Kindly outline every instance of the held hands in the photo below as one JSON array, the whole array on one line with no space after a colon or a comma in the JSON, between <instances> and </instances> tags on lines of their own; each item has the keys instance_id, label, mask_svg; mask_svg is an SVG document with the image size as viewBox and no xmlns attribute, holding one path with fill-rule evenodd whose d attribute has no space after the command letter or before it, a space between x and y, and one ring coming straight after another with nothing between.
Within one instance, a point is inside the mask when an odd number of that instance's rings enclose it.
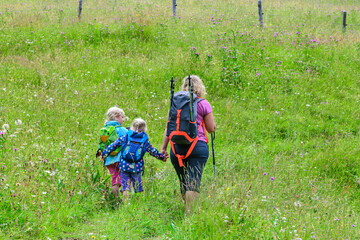
<instances>
[{"instance_id":1,"label":"held hands","mask_svg":"<svg viewBox=\"0 0 360 240\"><path fill-rule=\"evenodd\" d=\"M166 149L161 149L161 153L165 156L164 157L163 161L166 162L166 161L169 157L168 153L167 153Z\"/></svg>"}]
</instances>

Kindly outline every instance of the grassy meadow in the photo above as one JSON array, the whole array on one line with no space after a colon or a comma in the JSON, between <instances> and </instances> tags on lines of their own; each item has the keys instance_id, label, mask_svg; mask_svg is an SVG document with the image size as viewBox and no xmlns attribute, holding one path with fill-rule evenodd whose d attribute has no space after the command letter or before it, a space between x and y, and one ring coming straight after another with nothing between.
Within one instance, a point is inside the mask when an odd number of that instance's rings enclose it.
<instances>
[{"instance_id":1,"label":"grassy meadow","mask_svg":"<svg viewBox=\"0 0 360 240\"><path fill-rule=\"evenodd\" d=\"M297 0L263 1L264 25L259 27L257 1L243 0L178 1L177 15L172 17L172 2L168 0L102 0L84 0L81 21L77 17L77 0L9 0L0 2L0 239L360 239L360 110L360 0ZM147 121L150 139L154 147L160 149L169 105L170 78L174 77L179 90L182 78L194 73L202 78L207 88L207 98L212 105L217 127L215 142L216 176L215 181L211 154L205 169L200 197L195 213L186 218L176 175L170 161L165 163L145 155L144 194L132 196L130 204L115 207L111 191L111 179L107 170L95 156L98 145L98 131L103 126L107 109L115 105L122 107L129 118L123 125L128 126L135 117L141 117ZM347 28L342 28L342 10L347 10Z\"/></svg>"}]
</instances>

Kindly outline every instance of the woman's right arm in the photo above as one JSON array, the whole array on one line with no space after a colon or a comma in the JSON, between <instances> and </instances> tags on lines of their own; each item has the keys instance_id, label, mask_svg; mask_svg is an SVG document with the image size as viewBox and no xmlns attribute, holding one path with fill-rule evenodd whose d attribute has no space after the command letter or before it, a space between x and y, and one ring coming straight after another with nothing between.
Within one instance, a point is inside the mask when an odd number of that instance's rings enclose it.
<instances>
[{"instance_id":1,"label":"woman's right arm","mask_svg":"<svg viewBox=\"0 0 360 240\"><path fill-rule=\"evenodd\" d=\"M166 126L163 137L163 143L161 149L161 153L166 157L164 158L168 158L169 157L167 152L167 148L169 141L169 137L167 135L167 124ZM167 123L169 120L169 112L168 110L167 119Z\"/></svg>"},{"instance_id":2,"label":"woman's right arm","mask_svg":"<svg viewBox=\"0 0 360 240\"><path fill-rule=\"evenodd\" d=\"M169 138L166 134L167 132L167 128L165 128L163 139L163 143L161 149L161 153L166 157L164 158L168 158L167 147L169 142Z\"/></svg>"}]
</instances>

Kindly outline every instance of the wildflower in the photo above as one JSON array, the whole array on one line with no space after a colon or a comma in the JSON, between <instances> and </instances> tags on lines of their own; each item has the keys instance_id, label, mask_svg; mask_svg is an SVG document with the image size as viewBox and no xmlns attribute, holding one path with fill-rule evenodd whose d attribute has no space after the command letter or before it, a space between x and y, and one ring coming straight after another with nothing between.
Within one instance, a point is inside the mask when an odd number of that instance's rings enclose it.
<instances>
[{"instance_id":1,"label":"wildflower","mask_svg":"<svg viewBox=\"0 0 360 240\"><path fill-rule=\"evenodd\" d=\"M17 151L19 149L15 148L14 147L14 151Z\"/></svg>"},{"instance_id":2,"label":"wildflower","mask_svg":"<svg viewBox=\"0 0 360 240\"><path fill-rule=\"evenodd\" d=\"M274 32L276 33L272 36L275 37L278 35L278 32Z\"/></svg>"},{"instance_id":3,"label":"wildflower","mask_svg":"<svg viewBox=\"0 0 360 240\"><path fill-rule=\"evenodd\" d=\"M195 53L195 55L199 56L199 53Z\"/></svg>"},{"instance_id":4,"label":"wildflower","mask_svg":"<svg viewBox=\"0 0 360 240\"><path fill-rule=\"evenodd\" d=\"M8 124L4 124L2 127L5 132L9 129L9 125Z\"/></svg>"},{"instance_id":5,"label":"wildflower","mask_svg":"<svg viewBox=\"0 0 360 240\"><path fill-rule=\"evenodd\" d=\"M17 125L17 126L22 124L22 121L20 119L16 119L18 120L15 120L15 125Z\"/></svg>"},{"instance_id":6,"label":"wildflower","mask_svg":"<svg viewBox=\"0 0 360 240\"><path fill-rule=\"evenodd\" d=\"M63 13L63 9L59 9L61 13L62 11Z\"/></svg>"},{"instance_id":7,"label":"wildflower","mask_svg":"<svg viewBox=\"0 0 360 240\"><path fill-rule=\"evenodd\" d=\"M265 176L268 174L265 172L262 174Z\"/></svg>"},{"instance_id":8,"label":"wildflower","mask_svg":"<svg viewBox=\"0 0 360 240\"><path fill-rule=\"evenodd\" d=\"M4 135L5 133L6 132L0 131L0 135Z\"/></svg>"},{"instance_id":9,"label":"wildflower","mask_svg":"<svg viewBox=\"0 0 360 240\"><path fill-rule=\"evenodd\" d=\"M274 181L274 177L271 177L271 180Z\"/></svg>"},{"instance_id":10,"label":"wildflower","mask_svg":"<svg viewBox=\"0 0 360 240\"><path fill-rule=\"evenodd\" d=\"M353 223L352 227L356 227L355 223L354 225Z\"/></svg>"}]
</instances>

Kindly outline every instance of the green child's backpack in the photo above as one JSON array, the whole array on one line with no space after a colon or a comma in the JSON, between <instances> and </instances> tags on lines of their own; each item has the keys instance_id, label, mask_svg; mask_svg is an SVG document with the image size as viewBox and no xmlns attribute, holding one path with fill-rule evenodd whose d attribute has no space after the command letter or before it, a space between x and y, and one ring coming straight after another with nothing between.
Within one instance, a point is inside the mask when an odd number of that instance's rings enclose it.
<instances>
[{"instance_id":1,"label":"green child's backpack","mask_svg":"<svg viewBox=\"0 0 360 240\"><path fill-rule=\"evenodd\" d=\"M103 151L112 143L119 138L118 133L117 135L116 128L118 127L122 127L119 125L114 125L116 126L110 125L108 125L100 129L100 138L99 143L101 151ZM121 147L117 148L117 149L110 153L111 156L115 156L116 155L121 151Z\"/></svg>"}]
</instances>

